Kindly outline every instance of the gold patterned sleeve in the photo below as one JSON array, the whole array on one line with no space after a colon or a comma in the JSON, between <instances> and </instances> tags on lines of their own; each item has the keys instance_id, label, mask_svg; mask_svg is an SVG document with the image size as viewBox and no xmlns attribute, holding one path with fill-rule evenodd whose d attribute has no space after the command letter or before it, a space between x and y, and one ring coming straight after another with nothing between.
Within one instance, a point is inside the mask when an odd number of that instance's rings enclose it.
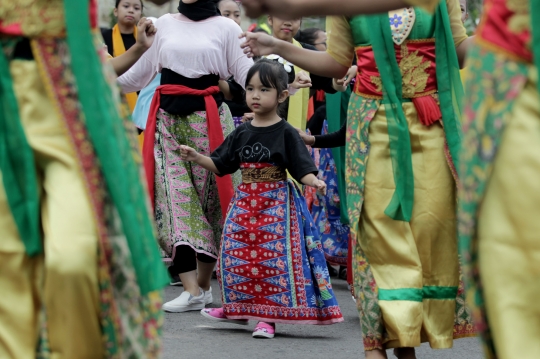
<instances>
[{"instance_id":1,"label":"gold patterned sleeve","mask_svg":"<svg viewBox=\"0 0 540 359\"><path fill-rule=\"evenodd\" d=\"M351 67L354 59L354 44L351 27L346 16L330 16L326 18L327 40L327 53L340 64L346 67Z\"/></svg>"},{"instance_id":2,"label":"gold patterned sleeve","mask_svg":"<svg viewBox=\"0 0 540 359\"><path fill-rule=\"evenodd\" d=\"M440 0L404 0L408 5L412 6L416 6L421 8L425 10L431 14L433 14L435 10L438 5Z\"/></svg>"},{"instance_id":3,"label":"gold patterned sleeve","mask_svg":"<svg viewBox=\"0 0 540 359\"><path fill-rule=\"evenodd\" d=\"M459 0L446 0L448 12L449 13L450 25L455 46L458 47L464 40L468 38L467 32L461 19L461 11L460 7Z\"/></svg>"}]
</instances>

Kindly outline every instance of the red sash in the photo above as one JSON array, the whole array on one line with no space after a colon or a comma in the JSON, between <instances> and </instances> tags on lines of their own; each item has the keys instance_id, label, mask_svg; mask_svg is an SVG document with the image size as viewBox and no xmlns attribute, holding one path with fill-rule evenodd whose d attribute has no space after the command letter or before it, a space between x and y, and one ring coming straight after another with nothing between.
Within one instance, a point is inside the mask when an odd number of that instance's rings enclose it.
<instances>
[{"instance_id":1,"label":"red sash","mask_svg":"<svg viewBox=\"0 0 540 359\"><path fill-rule=\"evenodd\" d=\"M510 0L486 0L482 23L478 27L476 39L482 44L504 53L515 59L523 61L531 62L533 57L531 49L532 35L530 21L532 21L529 11L529 7L525 4L525 8L510 10L516 6L510 4Z\"/></svg>"},{"instance_id":2,"label":"red sash","mask_svg":"<svg viewBox=\"0 0 540 359\"><path fill-rule=\"evenodd\" d=\"M224 137L221 125L217 104L212 96L220 91L218 86L210 87L204 90L198 90L180 85L161 85L156 88L151 105L145 133L145 139L143 147L143 158L151 204L155 207L154 183L155 175L154 141L155 135L157 114L160 107L160 101L161 95L186 95L203 96L205 101L208 132L210 147L210 153L223 143ZM216 177L216 179L222 212L225 217L225 215L233 195L233 188L231 176L227 175L222 177Z\"/></svg>"},{"instance_id":3,"label":"red sash","mask_svg":"<svg viewBox=\"0 0 540 359\"><path fill-rule=\"evenodd\" d=\"M441 119L442 115L437 100L431 95L437 92L437 86L435 52L435 42L433 38L423 40L409 40L400 45L394 45L396 56L403 78L402 86L403 98L412 100L417 110L420 122L428 126ZM354 89L355 93L366 98L383 99L382 84L375 60L372 46L362 46L356 48L358 63L358 72Z\"/></svg>"}]
</instances>

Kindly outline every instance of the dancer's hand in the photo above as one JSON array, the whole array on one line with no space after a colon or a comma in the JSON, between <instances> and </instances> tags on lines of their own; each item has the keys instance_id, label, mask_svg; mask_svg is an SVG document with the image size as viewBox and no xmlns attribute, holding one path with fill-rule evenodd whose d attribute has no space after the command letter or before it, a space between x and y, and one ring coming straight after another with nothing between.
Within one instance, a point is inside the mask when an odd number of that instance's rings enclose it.
<instances>
[{"instance_id":1,"label":"dancer's hand","mask_svg":"<svg viewBox=\"0 0 540 359\"><path fill-rule=\"evenodd\" d=\"M306 132L298 128L295 128L306 145L307 145L311 146L315 144L315 137L307 134Z\"/></svg>"},{"instance_id":2,"label":"dancer's hand","mask_svg":"<svg viewBox=\"0 0 540 359\"><path fill-rule=\"evenodd\" d=\"M310 88L312 85L311 79L309 75L305 72L303 71L299 71L299 72L295 74L295 81L289 85L295 89Z\"/></svg>"},{"instance_id":3,"label":"dancer's hand","mask_svg":"<svg viewBox=\"0 0 540 359\"><path fill-rule=\"evenodd\" d=\"M188 146L182 145L180 147L181 160L194 162L197 160L200 155L196 150Z\"/></svg>"},{"instance_id":4,"label":"dancer's hand","mask_svg":"<svg viewBox=\"0 0 540 359\"><path fill-rule=\"evenodd\" d=\"M267 34L261 33L245 32L240 35L240 38L245 38L245 42L241 44L241 48L243 48L244 52L247 56L251 58L255 56L265 56L273 54L276 52L275 49L277 42L273 37Z\"/></svg>"},{"instance_id":5,"label":"dancer's hand","mask_svg":"<svg viewBox=\"0 0 540 359\"><path fill-rule=\"evenodd\" d=\"M327 189L326 183L324 181L317 179L316 178L313 182L312 188L313 187L315 187L320 194L324 196L326 195Z\"/></svg>"},{"instance_id":6,"label":"dancer's hand","mask_svg":"<svg viewBox=\"0 0 540 359\"><path fill-rule=\"evenodd\" d=\"M355 65L350 68L344 78L338 79L334 79L335 83L340 86L342 86L346 88L350 83L356 76L358 71L358 67Z\"/></svg>"},{"instance_id":7,"label":"dancer's hand","mask_svg":"<svg viewBox=\"0 0 540 359\"><path fill-rule=\"evenodd\" d=\"M152 46L157 30L153 23L150 19L144 17L140 19L137 25L137 37L136 44L146 51L148 49Z\"/></svg>"}]
</instances>

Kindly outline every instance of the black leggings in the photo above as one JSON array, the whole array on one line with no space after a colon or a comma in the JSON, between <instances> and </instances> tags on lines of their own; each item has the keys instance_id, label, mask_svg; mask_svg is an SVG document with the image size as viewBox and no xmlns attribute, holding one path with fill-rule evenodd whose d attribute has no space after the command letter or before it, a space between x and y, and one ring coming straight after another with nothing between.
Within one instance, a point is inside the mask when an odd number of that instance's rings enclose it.
<instances>
[{"instance_id":1,"label":"black leggings","mask_svg":"<svg viewBox=\"0 0 540 359\"><path fill-rule=\"evenodd\" d=\"M172 274L179 274L189 272L197 269L197 260L204 263L215 263L217 260L214 258L205 254L195 252L193 248L188 245L180 245L176 247L176 253L173 261L173 265L169 269Z\"/></svg>"}]
</instances>

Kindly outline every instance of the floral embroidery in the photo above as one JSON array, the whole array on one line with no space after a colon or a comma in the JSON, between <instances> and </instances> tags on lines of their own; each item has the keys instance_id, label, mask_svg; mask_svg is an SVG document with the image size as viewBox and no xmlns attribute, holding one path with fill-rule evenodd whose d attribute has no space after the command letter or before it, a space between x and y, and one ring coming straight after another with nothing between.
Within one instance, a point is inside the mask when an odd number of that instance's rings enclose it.
<instances>
[{"instance_id":1,"label":"floral embroidery","mask_svg":"<svg viewBox=\"0 0 540 359\"><path fill-rule=\"evenodd\" d=\"M395 15L391 18L390 19L390 24L397 28L400 26L398 25L402 25L402 17L397 15L398 14L393 14Z\"/></svg>"},{"instance_id":2,"label":"floral embroidery","mask_svg":"<svg viewBox=\"0 0 540 359\"><path fill-rule=\"evenodd\" d=\"M63 34L65 30L64 11L63 1L59 0L0 0L0 18L2 23L2 27L7 27L19 25L22 35L29 37L42 37L46 36L51 37L59 36Z\"/></svg>"},{"instance_id":3,"label":"floral embroidery","mask_svg":"<svg viewBox=\"0 0 540 359\"><path fill-rule=\"evenodd\" d=\"M401 44L401 59L399 66L402 76L402 85L403 97L408 98L413 98L416 94L424 92L427 86L430 74L426 70L432 65L431 61L424 61L424 56L418 54L418 50L411 52L410 51L406 44ZM382 82L380 76L371 76L370 80L376 87L377 92L382 92Z\"/></svg>"},{"instance_id":4,"label":"floral embroidery","mask_svg":"<svg viewBox=\"0 0 540 359\"><path fill-rule=\"evenodd\" d=\"M405 44L401 46L401 51L402 59L399 65L403 80L403 96L408 97L412 97L417 93L423 92L426 88L429 77L429 73L425 70L431 66L431 61L423 61L424 57L418 55L418 50L410 53L408 48Z\"/></svg>"}]
</instances>

